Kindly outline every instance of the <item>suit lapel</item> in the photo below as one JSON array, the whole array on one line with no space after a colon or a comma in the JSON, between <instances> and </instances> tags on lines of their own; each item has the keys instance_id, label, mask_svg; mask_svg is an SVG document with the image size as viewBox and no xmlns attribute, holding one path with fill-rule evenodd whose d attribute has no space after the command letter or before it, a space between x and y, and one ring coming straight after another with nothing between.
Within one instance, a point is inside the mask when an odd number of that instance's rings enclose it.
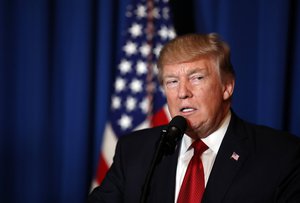
<instances>
[{"instance_id":1,"label":"suit lapel","mask_svg":"<svg viewBox=\"0 0 300 203\"><path fill-rule=\"evenodd\" d=\"M243 131L239 123L239 119L232 113L232 118L217 155L214 165L209 178L206 188L202 202L211 202L216 203L221 202L234 178L246 159L249 152L249 148L247 142L247 136Z\"/></svg>"},{"instance_id":2,"label":"suit lapel","mask_svg":"<svg viewBox=\"0 0 300 203\"><path fill-rule=\"evenodd\" d=\"M176 150L173 154L164 156L163 160L159 163L153 176L153 180L151 188L152 192L150 192L151 199L152 200L148 202L174 202L175 189L176 173L176 169L178 158L179 151L178 146Z\"/></svg>"}]
</instances>

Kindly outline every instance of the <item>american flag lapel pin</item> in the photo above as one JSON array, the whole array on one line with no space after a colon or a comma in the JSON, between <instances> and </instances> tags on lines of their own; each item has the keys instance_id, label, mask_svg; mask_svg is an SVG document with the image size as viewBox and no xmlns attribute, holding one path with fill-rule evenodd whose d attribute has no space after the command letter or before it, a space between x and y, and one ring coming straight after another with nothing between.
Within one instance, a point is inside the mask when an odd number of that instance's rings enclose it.
<instances>
[{"instance_id":1,"label":"american flag lapel pin","mask_svg":"<svg viewBox=\"0 0 300 203\"><path fill-rule=\"evenodd\" d=\"M234 159L232 160L238 161L238 160L240 156L235 152L233 152L230 158L230 159Z\"/></svg>"}]
</instances>

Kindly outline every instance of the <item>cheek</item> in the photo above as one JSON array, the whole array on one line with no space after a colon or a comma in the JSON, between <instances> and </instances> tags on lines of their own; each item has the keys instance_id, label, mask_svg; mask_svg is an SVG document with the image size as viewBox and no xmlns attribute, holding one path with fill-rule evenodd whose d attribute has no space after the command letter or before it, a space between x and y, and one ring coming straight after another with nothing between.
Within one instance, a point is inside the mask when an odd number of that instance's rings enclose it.
<instances>
[{"instance_id":1,"label":"cheek","mask_svg":"<svg viewBox=\"0 0 300 203\"><path fill-rule=\"evenodd\" d=\"M174 101L176 99L176 95L177 95L176 91L168 90L163 91L165 92L165 95L167 99L168 103Z\"/></svg>"},{"instance_id":2,"label":"cheek","mask_svg":"<svg viewBox=\"0 0 300 203\"><path fill-rule=\"evenodd\" d=\"M175 98L171 96L167 96L167 103L169 107L170 108L174 108L175 105L176 107L176 99Z\"/></svg>"},{"instance_id":3,"label":"cheek","mask_svg":"<svg viewBox=\"0 0 300 203\"><path fill-rule=\"evenodd\" d=\"M196 91L194 91L194 95L198 98L196 100L202 104L202 106L206 106L206 108L212 107L212 108L222 101L223 95L222 91L219 86L214 86L210 88L201 88Z\"/></svg>"},{"instance_id":4,"label":"cheek","mask_svg":"<svg viewBox=\"0 0 300 203\"><path fill-rule=\"evenodd\" d=\"M165 92L166 97L167 101L167 103L169 111L171 114L172 116L173 110L174 112L177 106L176 101L177 101L176 98L175 93Z\"/></svg>"}]
</instances>

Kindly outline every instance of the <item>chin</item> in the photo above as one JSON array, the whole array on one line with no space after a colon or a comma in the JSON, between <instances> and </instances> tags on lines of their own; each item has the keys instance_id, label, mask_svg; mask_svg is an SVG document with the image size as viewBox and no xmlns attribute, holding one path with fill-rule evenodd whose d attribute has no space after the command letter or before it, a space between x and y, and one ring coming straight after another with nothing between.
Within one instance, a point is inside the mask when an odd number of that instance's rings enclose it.
<instances>
[{"instance_id":1,"label":"chin","mask_svg":"<svg viewBox=\"0 0 300 203\"><path fill-rule=\"evenodd\" d=\"M195 140L199 138L198 136L193 130L189 129L188 129L185 134L189 136L191 138Z\"/></svg>"}]
</instances>

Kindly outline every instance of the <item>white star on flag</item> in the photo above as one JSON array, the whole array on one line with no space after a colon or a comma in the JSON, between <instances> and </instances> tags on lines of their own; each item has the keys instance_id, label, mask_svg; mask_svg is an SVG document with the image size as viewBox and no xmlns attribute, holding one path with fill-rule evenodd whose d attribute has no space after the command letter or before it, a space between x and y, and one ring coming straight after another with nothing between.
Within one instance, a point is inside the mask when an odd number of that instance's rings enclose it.
<instances>
[{"instance_id":1,"label":"white star on flag","mask_svg":"<svg viewBox=\"0 0 300 203\"><path fill-rule=\"evenodd\" d=\"M150 46L146 43L145 43L139 48L141 49L139 49L141 54L142 54L143 57L147 57L151 51L151 50Z\"/></svg>"},{"instance_id":2,"label":"white star on flag","mask_svg":"<svg viewBox=\"0 0 300 203\"><path fill-rule=\"evenodd\" d=\"M116 92L120 92L125 89L126 82L123 78L119 77L117 78L116 79L115 84L115 88Z\"/></svg>"},{"instance_id":3,"label":"white star on flag","mask_svg":"<svg viewBox=\"0 0 300 203\"><path fill-rule=\"evenodd\" d=\"M119 65L120 72L123 74L125 74L131 71L131 69L132 63L129 61L125 59L123 59Z\"/></svg>"},{"instance_id":4,"label":"white star on flag","mask_svg":"<svg viewBox=\"0 0 300 203\"><path fill-rule=\"evenodd\" d=\"M142 81L137 79L133 79L131 83L130 84L130 88L133 93L137 93L142 91Z\"/></svg>"},{"instance_id":5,"label":"white star on flag","mask_svg":"<svg viewBox=\"0 0 300 203\"><path fill-rule=\"evenodd\" d=\"M137 51L137 47L136 43L132 42L133 41L128 41L124 47L123 50L125 51L126 55L130 56L136 53Z\"/></svg>"},{"instance_id":6,"label":"white star on flag","mask_svg":"<svg viewBox=\"0 0 300 203\"><path fill-rule=\"evenodd\" d=\"M146 17L147 13L146 12L146 7L143 5L139 4L137 7L136 12L137 18L142 18Z\"/></svg>"},{"instance_id":7,"label":"white star on flag","mask_svg":"<svg viewBox=\"0 0 300 203\"><path fill-rule=\"evenodd\" d=\"M132 37L136 38L137 37L141 35L142 35L142 26L136 23L134 23L129 29L129 33L131 33Z\"/></svg>"},{"instance_id":8,"label":"white star on flag","mask_svg":"<svg viewBox=\"0 0 300 203\"><path fill-rule=\"evenodd\" d=\"M142 75L147 73L147 67L146 63L141 60L140 60L138 61L137 62L136 69L137 75Z\"/></svg>"}]
</instances>

